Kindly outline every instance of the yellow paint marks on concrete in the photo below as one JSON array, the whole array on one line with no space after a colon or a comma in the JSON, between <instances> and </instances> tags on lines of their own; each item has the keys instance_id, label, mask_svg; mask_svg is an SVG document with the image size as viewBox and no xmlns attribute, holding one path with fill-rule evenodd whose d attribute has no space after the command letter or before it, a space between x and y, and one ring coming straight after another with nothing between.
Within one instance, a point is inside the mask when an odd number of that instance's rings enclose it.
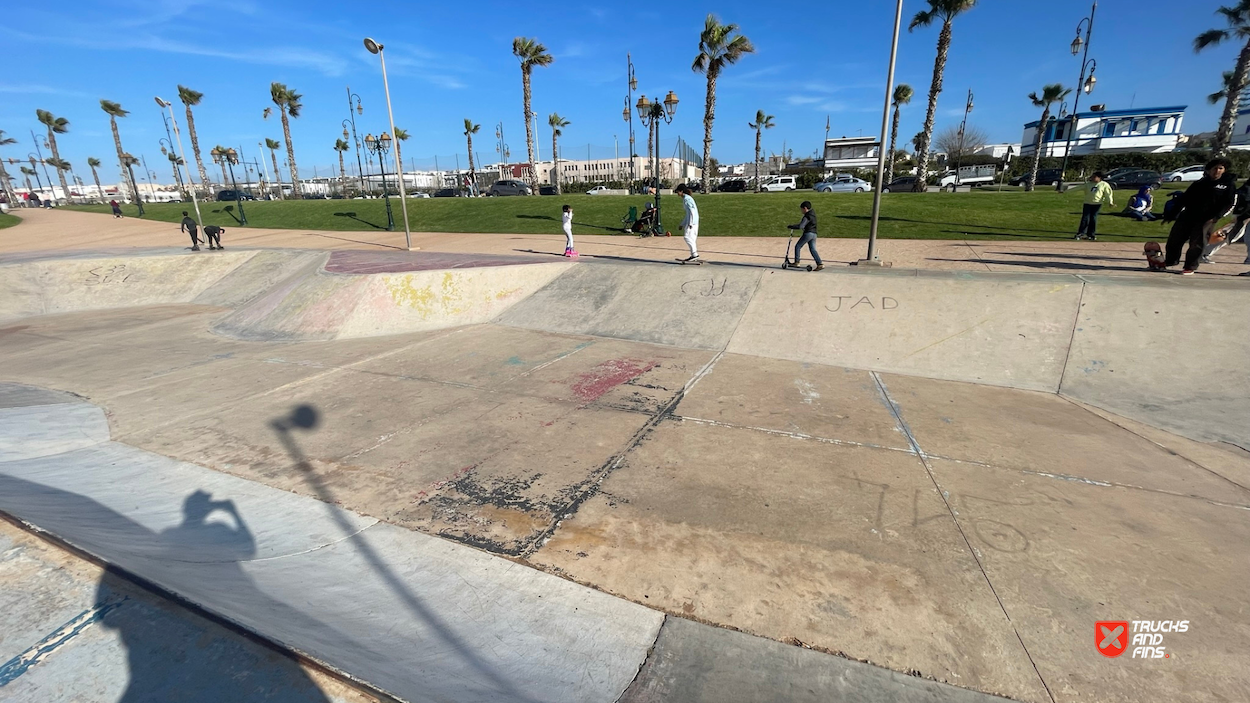
<instances>
[{"instance_id":1,"label":"yellow paint marks on concrete","mask_svg":"<svg viewBox=\"0 0 1250 703\"><path fill-rule=\"evenodd\" d=\"M427 319L434 311L438 297L430 285L419 285L415 277L411 273L400 276L389 277L384 281L388 291L396 305L414 309L422 319Z\"/></svg>"}]
</instances>

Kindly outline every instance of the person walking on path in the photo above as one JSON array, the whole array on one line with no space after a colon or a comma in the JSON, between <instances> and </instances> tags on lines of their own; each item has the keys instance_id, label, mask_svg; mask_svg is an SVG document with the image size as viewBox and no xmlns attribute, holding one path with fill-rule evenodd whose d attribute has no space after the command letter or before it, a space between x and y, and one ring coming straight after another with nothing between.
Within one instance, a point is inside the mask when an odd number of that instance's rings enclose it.
<instances>
[{"instance_id":1,"label":"person walking on path","mask_svg":"<svg viewBox=\"0 0 1250 703\"><path fill-rule=\"evenodd\" d=\"M673 191L682 196L684 211L684 217L679 227L683 232L683 238L689 249L691 255L683 262L698 263L699 259L697 248L697 242L699 226L699 214L697 206L691 194L690 188L685 184L680 184Z\"/></svg>"},{"instance_id":2,"label":"person walking on path","mask_svg":"<svg viewBox=\"0 0 1250 703\"><path fill-rule=\"evenodd\" d=\"M184 216L181 222L180 228L180 232L185 232L190 235L192 242L191 251L200 251L198 235L198 225L196 221L190 217L187 211L182 211Z\"/></svg>"},{"instance_id":3,"label":"person walking on path","mask_svg":"<svg viewBox=\"0 0 1250 703\"><path fill-rule=\"evenodd\" d=\"M566 248L563 255L566 257L575 258L579 255L574 247L574 241L572 231L572 224L573 212L571 206L565 204L562 208L562 229L566 238Z\"/></svg>"},{"instance_id":4,"label":"person walking on path","mask_svg":"<svg viewBox=\"0 0 1250 703\"><path fill-rule=\"evenodd\" d=\"M1138 221L1152 221L1159 218L1152 211L1153 204L1152 187L1147 185L1140 188L1137 194L1131 197L1127 205L1126 214Z\"/></svg>"},{"instance_id":5,"label":"person walking on path","mask_svg":"<svg viewBox=\"0 0 1250 703\"><path fill-rule=\"evenodd\" d=\"M788 229L803 231L794 250L794 265L798 267L801 248L806 244L816 264L815 270L823 270L823 263L816 249L817 229L817 219L810 201L804 201L799 205L803 215L799 223L788 225Z\"/></svg>"},{"instance_id":6,"label":"person walking on path","mask_svg":"<svg viewBox=\"0 0 1250 703\"><path fill-rule=\"evenodd\" d=\"M1181 250L1188 242L1182 275L1192 275L1197 271L1207 240L1217 222L1232 211L1236 203L1235 176L1229 170L1231 162L1223 157L1212 160L1206 164L1204 175L1200 180L1195 182L1179 197L1170 217L1175 219L1166 244L1164 267L1176 266L1181 260ZM1165 215L1164 222L1170 218Z\"/></svg>"},{"instance_id":7,"label":"person walking on path","mask_svg":"<svg viewBox=\"0 0 1250 703\"><path fill-rule=\"evenodd\" d=\"M208 245L210 250L220 250L225 248L221 244L220 235L226 230L216 225L208 225L204 227L204 231Z\"/></svg>"},{"instance_id":8,"label":"person walking on path","mask_svg":"<svg viewBox=\"0 0 1250 703\"><path fill-rule=\"evenodd\" d=\"M112 213L115 219L119 219L123 217L121 209L119 203L115 199L110 201L110 205L112 210Z\"/></svg>"},{"instance_id":9,"label":"person walking on path","mask_svg":"<svg viewBox=\"0 0 1250 703\"><path fill-rule=\"evenodd\" d=\"M1084 184L1085 195L1080 224L1074 239L1096 240L1097 217L1103 203L1114 207L1113 192L1109 184L1104 181L1104 174L1100 172L1094 172L1090 181Z\"/></svg>"}]
</instances>

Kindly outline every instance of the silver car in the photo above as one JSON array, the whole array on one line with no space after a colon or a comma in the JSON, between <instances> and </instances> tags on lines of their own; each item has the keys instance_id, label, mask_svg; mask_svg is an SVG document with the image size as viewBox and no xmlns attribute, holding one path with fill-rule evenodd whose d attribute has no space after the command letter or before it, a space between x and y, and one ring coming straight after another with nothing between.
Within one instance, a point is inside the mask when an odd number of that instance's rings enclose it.
<instances>
[{"instance_id":1,"label":"silver car","mask_svg":"<svg viewBox=\"0 0 1250 703\"><path fill-rule=\"evenodd\" d=\"M872 184L860 179L849 176L837 176L835 178L817 183L812 189L817 192L853 192L858 193L872 190Z\"/></svg>"}]
</instances>

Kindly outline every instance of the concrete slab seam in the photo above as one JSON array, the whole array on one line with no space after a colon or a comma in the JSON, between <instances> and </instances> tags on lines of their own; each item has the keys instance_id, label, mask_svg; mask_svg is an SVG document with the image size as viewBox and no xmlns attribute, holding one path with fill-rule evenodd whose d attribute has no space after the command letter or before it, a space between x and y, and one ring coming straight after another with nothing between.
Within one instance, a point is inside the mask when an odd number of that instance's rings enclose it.
<instances>
[{"instance_id":1,"label":"concrete slab seam","mask_svg":"<svg viewBox=\"0 0 1250 703\"><path fill-rule=\"evenodd\" d=\"M1084 296L1088 282L1081 278L1081 288L1078 298L1076 308L1071 327L1071 332L1067 347L1063 364L1058 372L1059 379L1054 391L1058 395L1063 388L1063 380L1066 375L1068 366L1075 341L1075 337L1079 322Z\"/></svg>"},{"instance_id":2,"label":"concrete slab seam","mask_svg":"<svg viewBox=\"0 0 1250 703\"><path fill-rule=\"evenodd\" d=\"M796 439L801 439L836 445L868 448L899 452L915 456L916 452L914 448L889 447L875 444L815 436L803 433L744 425L683 415L673 415L672 419L691 422L697 424L753 431Z\"/></svg>"},{"instance_id":3,"label":"concrete slab seam","mask_svg":"<svg viewBox=\"0 0 1250 703\"><path fill-rule=\"evenodd\" d=\"M661 635L664 631L668 624L671 616L665 613L654 638L649 645L646 653L639 665L637 670L629 682L619 695L614 699L614 703L619 703L630 691L654 656Z\"/></svg>"},{"instance_id":4,"label":"concrete slab seam","mask_svg":"<svg viewBox=\"0 0 1250 703\"><path fill-rule=\"evenodd\" d=\"M110 612L120 607L127 597L118 600L100 604L82 612L29 648L0 666L0 689L5 686L70 642Z\"/></svg>"},{"instance_id":5,"label":"concrete slab seam","mask_svg":"<svg viewBox=\"0 0 1250 703\"><path fill-rule=\"evenodd\" d=\"M874 371L871 375L885 399L902 432L907 436L939 496L947 508L953 523L960 535L1006 619L1052 703L1057 703L1053 693L1041 673L1033 657L986 571L978 553L972 545L945 493L938 482L928 459L919 446L901 414L901 409L890 395L888 389L878 374Z\"/></svg>"}]
</instances>

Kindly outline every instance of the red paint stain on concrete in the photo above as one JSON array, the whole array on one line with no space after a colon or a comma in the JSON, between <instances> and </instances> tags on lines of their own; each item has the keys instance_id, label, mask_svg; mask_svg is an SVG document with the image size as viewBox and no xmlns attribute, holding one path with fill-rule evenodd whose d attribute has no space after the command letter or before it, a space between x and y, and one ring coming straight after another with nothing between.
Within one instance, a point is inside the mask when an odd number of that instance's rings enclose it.
<instances>
[{"instance_id":1,"label":"red paint stain on concrete","mask_svg":"<svg viewBox=\"0 0 1250 703\"><path fill-rule=\"evenodd\" d=\"M581 374L571 387L578 398L586 402L591 402L601 397L613 388L640 376L656 366L655 362L625 358L609 360L601 363L588 372Z\"/></svg>"}]
</instances>

